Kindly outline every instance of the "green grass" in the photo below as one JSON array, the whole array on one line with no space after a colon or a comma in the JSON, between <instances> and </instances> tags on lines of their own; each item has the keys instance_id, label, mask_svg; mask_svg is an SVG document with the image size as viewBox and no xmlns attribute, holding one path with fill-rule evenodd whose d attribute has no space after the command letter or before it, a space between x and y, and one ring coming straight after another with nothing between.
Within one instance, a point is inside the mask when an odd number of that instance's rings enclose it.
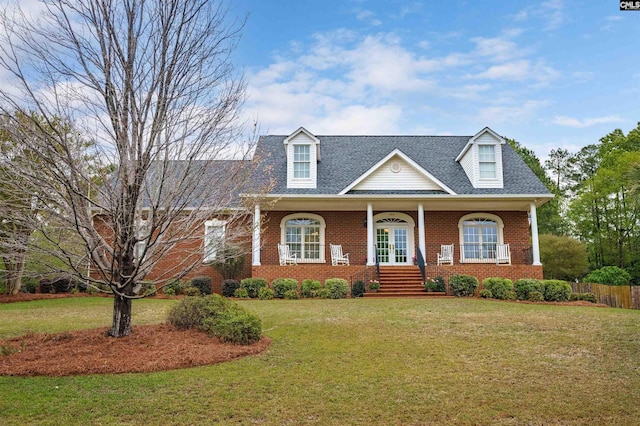
<instances>
[{"instance_id":1,"label":"green grass","mask_svg":"<svg viewBox=\"0 0 640 426\"><path fill-rule=\"evenodd\" d=\"M636 424L640 416L640 312L631 310L520 304L470 299L422 300L354 300L242 301L242 305L262 318L265 334L273 339L272 347L260 355L213 366L149 374L55 378L0 378L2 424L264 424L269 425L298 424L338 425L349 424L486 424L511 425L530 424L551 425ZM0 306L0 339L27 331L57 331L109 325L111 307L109 299L67 299L4 305ZM165 310L174 302L166 300L134 301L134 324L162 322Z\"/></svg>"}]
</instances>

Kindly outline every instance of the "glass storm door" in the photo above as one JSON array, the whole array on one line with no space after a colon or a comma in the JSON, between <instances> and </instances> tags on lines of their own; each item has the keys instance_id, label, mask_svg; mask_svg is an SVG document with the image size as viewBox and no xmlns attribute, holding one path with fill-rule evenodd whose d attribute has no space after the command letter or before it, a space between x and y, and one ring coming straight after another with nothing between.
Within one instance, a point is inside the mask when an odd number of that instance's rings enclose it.
<instances>
[{"instance_id":1,"label":"glass storm door","mask_svg":"<svg viewBox=\"0 0 640 426\"><path fill-rule=\"evenodd\" d=\"M376 241L378 260L380 264L387 264L391 265L408 263L408 251L409 247L407 226L401 226L395 225L391 226L378 227L376 230Z\"/></svg>"}]
</instances>

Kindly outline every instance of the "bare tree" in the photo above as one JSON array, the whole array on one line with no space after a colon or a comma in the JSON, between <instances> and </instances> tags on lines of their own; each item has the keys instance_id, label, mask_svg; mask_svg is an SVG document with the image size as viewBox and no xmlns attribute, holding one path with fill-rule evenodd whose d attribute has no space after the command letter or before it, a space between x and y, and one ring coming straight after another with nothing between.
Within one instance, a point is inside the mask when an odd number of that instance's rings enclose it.
<instances>
[{"instance_id":1,"label":"bare tree","mask_svg":"<svg viewBox=\"0 0 640 426\"><path fill-rule=\"evenodd\" d=\"M15 119L17 113L34 110L41 119L32 121L33 126L8 126L16 132L12 137L34 153L38 161L13 173L38 186L39 215L32 224L70 269L93 285L108 285L114 294L113 320L110 335L118 337L131 333L131 300L140 297L139 282L150 277L159 285L182 277L203 261L204 221L216 218L225 222L225 241L239 240L252 230L245 209L236 199L252 170L252 162L245 158L251 143L237 144L242 136L238 113L246 87L231 65L230 55L237 42L243 22L231 21L225 6L209 0L52 0L44 2L44 12L35 19L15 9L1 13L0 66L11 75L12 86L0 89L1 108L6 116ZM59 236L72 228L83 241L79 250L60 243ZM171 256L171 269L153 268ZM210 241L205 250L217 251L216 241Z\"/></svg>"}]
</instances>

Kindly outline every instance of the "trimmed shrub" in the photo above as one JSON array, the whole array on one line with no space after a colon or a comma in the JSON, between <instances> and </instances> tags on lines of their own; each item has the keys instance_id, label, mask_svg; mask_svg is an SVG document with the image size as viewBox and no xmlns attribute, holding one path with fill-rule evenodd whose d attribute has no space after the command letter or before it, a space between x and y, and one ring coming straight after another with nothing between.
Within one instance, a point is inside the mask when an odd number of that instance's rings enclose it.
<instances>
[{"instance_id":1,"label":"trimmed shrub","mask_svg":"<svg viewBox=\"0 0 640 426\"><path fill-rule=\"evenodd\" d=\"M530 300L529 296L531 292L539 292L542 294L544 291L544 284L540 281L536 279L520 279L514 282L514 289L519 300Z\"/></svg>"},{"instance_id":2,"label":"trimmed shrub","mask_svg":"<svg viewBox=\"0 0 640 426\"><path fill-rule=\"evenodd\" d=\"M291 300L295 300L299 299L298 293L297 290L294 290L293 289L285 291L284 296L283 294L284 299Z\"/></svg>"},{"instance_id":3,"label":"trimmed shrub","mask_svg":"<svg viewBox=\"0 0 640 426\"><path fill-rule=\"evenodd\" d=\"M507 300L512 301L517 300L517 296L514 290L508 290L504 293L503 298L503 300Z\"/></svg>"},{"instance_id":4,"label":"trimmed shrub","mask_svg":"<svg viewBox=\"0 0 640 426\"><path fill-rule=\"evenodd\" d=\"M240 288L247 290L248 297L253 298L257 298L259 289L268 286L268 282L263 278L244 278L240 284Z\"/></svg>"},{"instance_id":5,"label":"trimmed shrub","mask_svg":"<svg viewBox=\"0 0 640 426\"><path fill-rule=\"evenodd\" d=\"M593 303L598 303L598 301L594 293L588 292L586 293L571 293L570 297L570 301L587 301Z\"/></svg>"},{"instance_id":6,"label":"trimmed shrub","mask_svg":"<svg viewBox=\"0 0 640 426\"><path fill-rule=\"evenodd\" d=\"M163 293L169 295L176 296L174 295L182 294L184 289L185 285L182 280L177 280L170 283L163 287ZM169 293L166 292L169 291Z\"/></svg>"},{"instance_id":7,"label":"trimmed shrub","mask_svg":"<svg viewBox=\"0 0 640 426\"><path fill-rule=\"evenodd\" d=\"M180 329L200 328L202 320L207 316L209 310L207 307L207 301L203 298L186 297L171 307L167 316L167 322L173 326Z\"/></svg>"},{"instance_id":8,"label":"trimmed shrub","mask_svg":"<svg viewBox=\"0 0 640 426\"><path fill-rule=\"evenodd\" d=\"M584 282L592 283L596 283L617 286L628 285L631 279L631 275L623 269L615 266L605 266L592 272L585 277Z\"/></svg>"},{"instance_id":9,"label":"trimmed shrub","mask_svg":"<svg viewBox=\"0 0 640 426\"><path fill-rule=\"evenodd\" d=\"M187 296L194 297L202 296L199 288L192 286L188 286L183 289L183 294Z\"/></svg>"},{"instance_id":10,"label":"trimmed shrub","mask_svg":"<svg viewBox=\"0 0 640 426\"><path fill-rule=\"evenodd\" d=\"M356 297L362 297L365 291L365 285L364 281L360 280L356 280L353 284L351 292L351 296L355 298Z\"/></svg>"},{"instance_id":11,"label":"trimmed shrub","mask_svg":"<svg viewBox=\"0 0 640 426\"><path fill-rule=\"evenodd\" d=\"M240 288L240 282L234 279L227 279L222 282L222 295L226 297L233 297L237 289Z\"/></svg>"},{"instance_id":12,"label":"trimmed shrub","mask_svg":"<svg viewBox=\"0 0 640 426\"><path fill-rule=\"evenodd\" d=\"M212 279L207 276L198 276L191 279L191 286L192 286L198 289L201 295L210 295L212 292L211 287Z\"/></svg>"},{"instance_id":13,"label":"trimmed shrub","mask_svg":"<svg viewBox=\"0 0 640 426\"><path fill-rule=\"evenodd\" d=\"M317 295L320 299L327 299L331 298L331 291L327 288L325 287L318 290Z\"/></svg>"},{"instance_id":14,"label":"trimmed shrub","mask_svg":"<svg viewBox=\"0 0 640 426\"><path fill-rule=\"evenodd\" d=\"M218 338L224 342L235 344L246 345L259 341L261 336L261 321L258 317L243 310L234 308L226 311L215 317L206 318L203 322L203 328L212 335Z\"/></svg>"},{"instance_id":15,"label":"trimmed shrub","mask_svg":"<svg viewBox=\"0 0 640 426\"><path fill-rule=\"evenodd\" d=\"M157 291L156 287L154 283L150 281L141 281L138 283L140 287L139 292L138 294L145 295L148 297L152 297L156 295L157 295Z\"/></svg>"},{"instance_id":16,"label":"trimmed shrub","mask_svg":"<svg viewBox=\"0 0 640 426\"><path fill-rule=\"evenodd\" d=\"M270 300L274 298L274 292L271 288L267 287L264 287L259 290L258 294L258 298L262 300Z\"/></svg>"},{"instance_id":17,"label":"trimmed shrub","mask_svg":"<svg viewBox=\"0 0 640 426\"><path fill-rule=\"evenodd\" d=\"M538 291L530 291L528 295L527 300L534 302L540 302L544 301L544 296L542 292Z\"/></svg>"},{"instance_id":18,"label":"trimmed shrub","mask_svg":"<svg viewBox=\"0 0 640 426\"><path fill-rule=\"evenodd\" d=\"M23 280L21 287L21 291L23 291L27 293L35 293L38 286L38 281L33 278L28 278Z\"/></svg>"},{"instance_id":19,"label":"trimmed shrub","mask_svg":"<svg viewBox=\"0 0 640 426\"><path fill-rule=\"evenodd\" d=\"M219 295L210 295L205 297L188 297L173 305L169 311L167 321L172 325L180 329L198 328L207 332L223 341L238 344L249 344L259 340L261 335L261 320L253 314L248 313L240 306Z\"/></svg>"},{"instance_id":20,"label":"trimmed shrub","mask_svg":"<svg viewBox=\"0 0 640 426\"><path fill-rule=\"evenodd\" d=\"M306 298L312 298L318 296L318 291L323 287L320 281L308 279L304 279L302 283L301 290L301 297Z\"/></svg>"},{"instance_id":21,"label":"trimmed shrub","mask_svg":"<svg viewBox=\"0 0 640 426\"><path fill-rule=\"evenodd\" d=\"M434 280L436 285L434 285L436 286L432 289L437 292L444 292L446 291L446 287L444 278L442 276L438 276L433 279Z\"/></svg>"},{"instance_id":22,"label":"trimmed shrub","mask_svg":"<svg viewBox=\"0 0 640 426\"><path fill-rule=\"evenodd\" d=\"M479 297L488 299L493 298L493 294L492 294L491 290L484 288L486 289L482 289L479 293Z\"/></svg>"},{"instance_id":23,"label":"trimmed shrub","mask_svg":"<svg viewBox=\"0 0 640 426\"><path fill-rule=\"evenodd\" d=\"M543 280L544 287L544 301L554 301L559 302L568 301L572 292L570 284L565 281L557 280Z\"/></svg>"},{"instance_id":24,"label":"trimmed shrub","mask_svg":"<svg viewBox=\"0 0 640 426\"><path fill-rule=\"evenodd\" d=\"M509 279L497 277L491 277L483 280L483 288L490 290L494 298L499 299L505 299L505 293L509 291L513 291L513 282Z\"/></svg>"},{"instance_id":25,"label":"trimmed shrub","mask_svg":"<svg viewBox=\"0 0 640 426\"><path fill-rule=\"evenodd\" d=\"M297 294L298 283L297 280L289 278L277 278L272 281L271 285L274 292L274 297L279 298L284 298L284 294L288 291L295 290Z\"/></svg>"},{"instance_id":26,"label":"trimmed shrub","mask_svg":"<svg viewBox=\"0 0 640 426\"><path fill-rule=\"evenodd\" d=\"M472 297L477 289L479 285L477 278L472 276L460 274L461 275L452 275L449 280L449 285L452 291L454 296L459 297Z\"/></svg>"},{"instance_id":27,"label":"trimmed shrub","mask_svg":"<svg viewBox=\"0 0 640 426\"><path fill-rule=\"evenodd\" d=\"M241 287L241 288L236 289L236 290L234 293L234 297L239 298L249 298L249 294L247 290L247 289Z\"/></svg>"},{"instance_id":28,"label":"trimmed shrub","mask_svg":"<svg viewBox=\"0 0 640 426\"><path fill-rule=\"evenodd\" d=\"M245 263L245 257L242 248L238 246L228 246L219 251L217 258L220 259L213 263L214 268L219 272L224 279L235 279L241 274Z\"/></svg>"},{"instance_id":29,"label":"trimmed shrub","mask_svg":"<svg viewBox=\"0 0 640 426\"><path fill-rule=\"evenodd\" d=\"M325 288L330 292L330 298L335 299L346 298L349 290L348 282L344 279L338 278L331 278L326 280L325 281Z\"/></svg>"},{"instance_id":30,"label":"trimmed shrub","mask_svg":"<svg viewBox=\"0 0 640 426\"><path fill-rule=\"evenodd\" d=\"M74 279L68 276L59 276L50 281L44 280L40 282L41 292L56 293L67 293L77 286L77 284ZM43 291L43 281L47 291Z\"/></svg>"}]
</instances>

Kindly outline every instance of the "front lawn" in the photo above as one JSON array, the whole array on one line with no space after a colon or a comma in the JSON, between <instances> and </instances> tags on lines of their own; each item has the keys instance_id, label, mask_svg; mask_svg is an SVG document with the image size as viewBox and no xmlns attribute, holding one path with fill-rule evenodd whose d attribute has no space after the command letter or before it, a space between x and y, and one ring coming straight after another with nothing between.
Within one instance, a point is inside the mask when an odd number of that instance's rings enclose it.
<instances>
[{"instance_id":1,"label":"front lawn","mask_svg":"<svg viewBox=\"0 0 640 426\"><path fill-rule=\"evenodd\" d=\"M0 377L2 424L338 424L635 424L640 416L640 311L616 309L519 304L473 299L416 300L404 299L349 299L345 300L241 301L242 305L263 318L264 333L274 341L269 349L260 355L218 365L158 373L56 378L22 378ZM90 298L57 300L0 305L0 339L32 330L50 332L110 325L111 299ZM161 322L167 309L174 301L153 299L134 302L134 324Z\"/></svg>"}]
</instances>

